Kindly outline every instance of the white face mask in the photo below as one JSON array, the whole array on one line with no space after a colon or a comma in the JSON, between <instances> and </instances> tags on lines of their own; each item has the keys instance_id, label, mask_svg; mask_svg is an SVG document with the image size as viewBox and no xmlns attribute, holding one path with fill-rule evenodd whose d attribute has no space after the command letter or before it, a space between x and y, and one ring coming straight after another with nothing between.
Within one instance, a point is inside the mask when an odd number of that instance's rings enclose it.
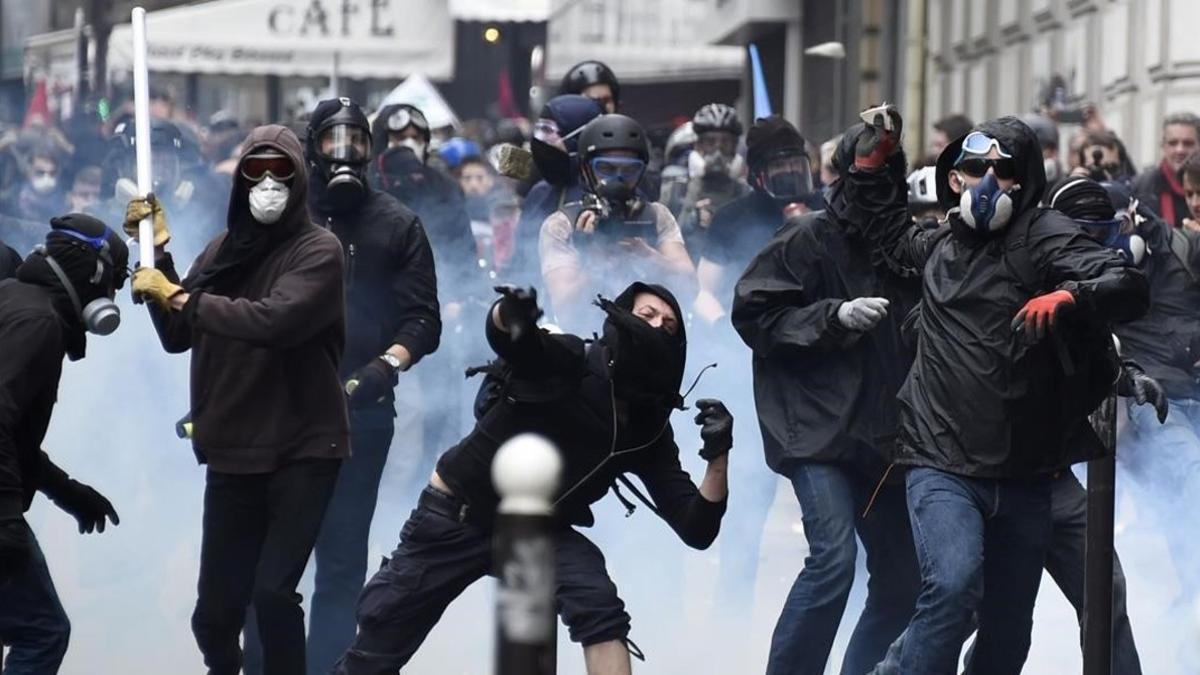
<instances>
[{"instance_id":1,"label":"white face mask","mask_svg":"<svg viewBox=\"0 0 1200 675\"><path fill-rule=\"evenodd\" d=\"M426 144L414 138L406 138L394 145L403 147L407 147L413 151L417 158L424 161L425 157Z\"/></svg>"},{"instance_id":2,"label":"white face mask","mask_svg":"<svg viewBox=\"0 0 1200 675\"><path fill-rule=\"evenodd\" d=\"M55 189L57 182L56 177L52 175L40 175L32 177L30 184L34 191L41 194L45 194Z\"/></svg>"},{"instance_id":3,"label":"white face mask","mask_svg":"<svg viewBox=\"0 0 1200 675\"><path fill-rule=\"evenodd\" d=\"M252 216L261 224L269 225L278 221L282 215L288 202L290 191L286 185L268 176L250 189L249 194L249 205Z\"/></svg>"}]
</instances>

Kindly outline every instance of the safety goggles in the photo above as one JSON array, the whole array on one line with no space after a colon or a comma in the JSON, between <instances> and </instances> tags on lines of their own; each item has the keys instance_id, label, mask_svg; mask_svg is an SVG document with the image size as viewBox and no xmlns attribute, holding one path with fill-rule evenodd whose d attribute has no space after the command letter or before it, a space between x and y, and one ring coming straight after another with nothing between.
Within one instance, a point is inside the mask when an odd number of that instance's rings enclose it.
<instances>
[{"instance_id":1,"label":"safety goggles","mask_svg":"<svg viewBox=\"0 0 1200 675\"><path fill-rule=\"evenodd\" d=\"M241 164L241 176L252 183L258 183L268 176L280 182L285 182L292 179L295 174L295 168L291 160L285 155L260 153L248 155Z\"/></svg>"},{"instance_id":2,"label":"safety goggles","mask_svg":"<svg viewBox=\"0 0 1200 675\"><path fill-rule=\"evenodd\" d=\"M132 272L127 266L117 267L111 253L111 248L106 235L100 235L93 237L71 229L59 228L54 231L71 237L95 251L100 261L113 270L115 288L121 288ZM102 269L98 267L95 274L91 280L92 284L98 284L102 277Z\"/></svg>"},{"instance_id":3,"label":"safety goggles","mask_svg":"<svg viewBox=\"0 0 1200 675\"><path fill-rule=\"evenodd\" d=\"M1119 216L1109 220L1073 219L1081 227L1094 239L1107 246L1114 244L1119 237L1126 221L1125 217Z\"/></svg>"},{"instance_id":4,"label":"safety goggles","mask_svg":"<svg viewBox=\"0 0 1200 675\"><path fill-rule=\"evenodd\" d=\"M387 130L394 132L398 132L403 130L409 126L415 126L423 132L429 132L429 125L427 120L423 114L418 110L410 108L402 107L391 114L387 120Z\"/></svg>"},{"instance_id":5,"label":"safety goggles","mask_svg":"<svg viewBox=\"0 0 1200 675\"><path fill-rule=\"evenodd\" d=\"M695 149L702 154L707 154L717 151L728 157L733 155L736 151L737 147L737 137L732 133L721 131L708 131L699 134L695 144Z\"/></svg>"},{"instance_id":6,"label":"safety goggles","mask_svg":"<svg viewBox=\"0 0 1200 675\"><path fill-rule=\"evenodd\" d=\"M641 176L647 163L638 158L622 157L599 157L591 159L590 166L597 179L611 181L617 180L628 183L637 181Z\"/></svg>"},{"instance_id":7,"label":"safety goggles","mask_svg":"<svg viewBox=\"0 0 1200 675\"><path fill-rule=\"evenodd\" d=\"M556 145L565 144L565 141L578 135L582 132L583 126L579 127L573 131L563 135L556 121L549 118L541 118L535 123L533 131L533 138L549 145Z\"/></svg>"},{"instance_id":8,"label":"safety goggles","mask_svg":"<svg viewBox=\"0 0 1200 675\"><path fill-rule=\"evenodd\" d=\"M966 155L987 155L991 150L995 149L1001 158L1012 159L1012 154L1006 151L998 140L982 132L976 131L968 134L963 140L958 161L961 162Z\"/></svg>"}]
</instances>

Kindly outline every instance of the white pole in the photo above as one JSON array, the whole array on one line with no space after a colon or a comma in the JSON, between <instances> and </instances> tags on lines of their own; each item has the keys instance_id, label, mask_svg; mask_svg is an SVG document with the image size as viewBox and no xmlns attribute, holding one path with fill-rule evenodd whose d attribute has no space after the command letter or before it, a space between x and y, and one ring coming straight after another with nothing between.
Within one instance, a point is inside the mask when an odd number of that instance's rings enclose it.
<instances>
[{"instance_id":1,"label":"white pole","mask_svg":"<svg viewBox=\"0 0 1200 675\"><path fill-rule=\"evenodd\" d=\"M135 147L138 191L140 196L146 197L152 190L152 174L150 121L145 21L146 11L141 7L133 7L132 14L134 99L135 117ZM141 266L154 267L154 238L151 218L146 218L140 223L138 240Z\"/></svg>"}]
</instances>

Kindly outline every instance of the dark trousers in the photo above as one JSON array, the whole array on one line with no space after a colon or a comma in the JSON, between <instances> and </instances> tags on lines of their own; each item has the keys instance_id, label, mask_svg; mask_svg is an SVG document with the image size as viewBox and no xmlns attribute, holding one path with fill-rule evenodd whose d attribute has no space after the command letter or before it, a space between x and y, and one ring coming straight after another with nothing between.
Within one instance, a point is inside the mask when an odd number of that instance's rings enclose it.
<instances>
[{"instance_id":1,"label":"dark trousers","mask_svg":"<svg viewBox=\"0 0 1200 675\"><path fill-rule=\"evenodd\" d=\"M771 675L823 675L854 578L857 552L856 533L866 552L869 577L866 605L849 642L841 671L845 675L863 675L882 659L889 645L901 634L913 613L920 580L901 486L887 485L882 488L870 513L863 519L862 514L876 484L869 476L847 465L811 462L798 463L791 477L799 504L810 552L788 596L772 636L767 673Z\"/></svg>"},{"instance_id":2,"label":"dark trousers","mask_svg":"<svg viewBox=\"0 0 1200 675\"><path fill-rule=\"evenodd\" d=\"M192 628L210 675L236 675L241 667L242 656L239 641L248 605L253 605L263 647L264 672L268 675L304 675L305 669L304 618L296 588L309 558L328 503L334 489L341 460L312 459L296 461L267 474L229 474L208 470L205 492L198 600L192 619Z\"/></svg>"},{"instance_id":3,"label":"dark trousers","mask_svg":"<svg viewBox=\"0 0 1200 675\"><path fill-rule=\"evenodd\" d=\"M43 554L31 530L28 534L31 546L28 562L12 577L0 587L0 647L8 647L8 655L2 670L7 675L51 675L57 672L67 650L71 626L59 599Z\"/></svg>"},{"instance_id":4,"label":"dark trousers","mask_svg":"<svg viewBox=\"0 0 1200 675\"><path fill-rule=\"evenodd\" d=\"M324 516L314 549L315 573L307 643L307 674L327 675L337 659L352 643L356 630L355 605L367 575L368 565L368 542L380 483L393 434L393 411L391 406L350 411L352 456L342 462L334 492ZM245 675L263 675L261 640L252 609L244 629Z\"/></svg>"},{"instance_id":5,"label":"dark trousers","mask_svg":"<svg viewBox=\"0 0 1200 675\"><path fill-rule=\"evenodd\" d=\"M922 588L915 614L900 645L897 670L906 675L954 675L963 644L977 619L979 628L974 647L973 675L1015 675L1021 671L1030 647L1032 614L1051 537L1051 480L1009 481L970 478L920 466L907 472L906 483L910 518L922 577Z\"/></svg>"},{"instance_id":6,"label":"dark trousers","mask_svg":"<svg viewBox=\"0 0 1200 675\"><path fill-rule=\"evenodd\" d=\"M491 532L461 519L461 502L428 486L422 493L417 506L402 528L400 545L363 589L358 606L359 631L353 644L338 663L333 672L345 675L396 673L410 659L451 602L474 582L492 570ZM556 607L573 640L585 646L625 638L629 631L629 617L606 570L601 550L573 528L562 528L556 536Z\"/></svg>"}]
</instances>

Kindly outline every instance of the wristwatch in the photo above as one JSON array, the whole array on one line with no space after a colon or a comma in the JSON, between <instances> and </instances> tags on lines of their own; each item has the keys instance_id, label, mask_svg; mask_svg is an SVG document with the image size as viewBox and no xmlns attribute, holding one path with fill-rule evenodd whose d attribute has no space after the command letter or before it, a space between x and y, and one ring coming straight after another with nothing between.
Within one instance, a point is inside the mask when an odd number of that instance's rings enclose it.
<instances>
[{"instance_id":1,"label":"wristwatch","mask_svg":"<svg viewBox=\"0 0 1200 675\"><path fill-rule=\"evenodd\" d=\"M389 365L394 371L399 371L401 368L401 362L399 358L392 354L386 352L378 357Z\"/></svg>"}]
</instances>

